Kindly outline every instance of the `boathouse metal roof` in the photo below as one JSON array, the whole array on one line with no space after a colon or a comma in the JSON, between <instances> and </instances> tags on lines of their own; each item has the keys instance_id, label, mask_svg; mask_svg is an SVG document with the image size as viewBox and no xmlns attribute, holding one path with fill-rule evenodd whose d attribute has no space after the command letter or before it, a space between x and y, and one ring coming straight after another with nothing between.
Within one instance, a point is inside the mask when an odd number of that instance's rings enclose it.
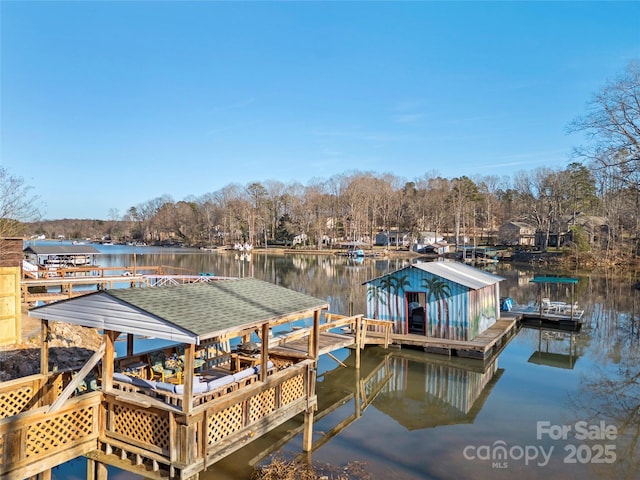
<instances>
[{"instance_id":1,"label":"boathouse metal roof","mask_svg":"<svg viewBox=\"0 0 640 480\"><path fill-rule=\"evenodd\" d=\"M35 245L26 247L22 253L33 254L40 256L65 255L94 255L102 253L91 245L49 245L39 246Z\"/></svg>"},{"instance_id":2,"label":"boathouse metal roof","mask_svg":"<svg viewBox=\"0 0 640 480\"><path fill-rule=\"evenodd\" d=\"M505 278L484 271L459 262L423 262L412 265L415 267L427 272L475 290L499 283L501 281L505 280Z\"/></svg>"},{"instance_id":3,"label":"boathouse metal roof","mask_svg":"<svg viewBox=\"0 0 640 480\"><path fill-rule=\"evenodd\" d=\"M502 282L506 278L491 274L459 262L420 262L404 268L416 268L431 274L475 290ZM363 283L367 284L375 279ZM387 275L395 274L394 272Z\"/></svg>"},{"instance_id":4,"label":"boathouse metal roof","mask_svg":"<svg viewBox=\"0 0 640 480\"><path fill-rule=\"evenodd\" d=\"M201 340L256 327L265 323L284 321L290 317L304 318L305 313L311 316L314 311L329 308L328 302L271 283L251 278L225 279L204 283L157 287L105 290L34 308L29 311L29 316L54 321L60 321L100 329L105 329L181 342L198 344Z\"/></svg>"}]
</instances>

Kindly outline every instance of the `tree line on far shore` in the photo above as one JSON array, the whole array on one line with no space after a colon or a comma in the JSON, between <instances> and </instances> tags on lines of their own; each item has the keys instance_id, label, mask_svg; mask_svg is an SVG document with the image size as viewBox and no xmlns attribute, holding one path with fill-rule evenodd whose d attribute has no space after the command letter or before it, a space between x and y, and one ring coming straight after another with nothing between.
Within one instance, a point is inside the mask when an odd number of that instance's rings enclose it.
<instances>
[{"instance_id":1,"label":"tree line on far shore","mask_svg":"<svg viewBox=\"0 0 640 480\"><path fill-rule=\"evenodd\" d=\"M22 179L13 177L0 166L0 237L43 234L49 238L108 238L112 241L136 241L155 244L169 243L193 246L215 246L250 241L254 246L299 244L322 248L333 242L360 240L372 244L378 231L401 231L416 239L420 231L450 237L457 245L470 238L477 243L496 243L498 227L508 221L521 221L533 226L547 238L564 233L568 218L584 215L602 218L607 228L598 235L582 231L581 225L572 225L572 249L613 258L637 256L640 250L640 62L629 63L623 74L611 81L591 99L585 115L575 120L569 127L569 131L586 133L589 143L575 150L575 161L563 169L538 168L531 171L519 171L510 176L489 175L474 177L443 178L434 172L409 180L387 173L354 171L315 180L306 185L269 180L245 185L231 184L214 192L177 201L166 194L131 207L123 214L114 209L110 211L108 220L72 220L40 221Z\"/></svg>"}]
</instances>

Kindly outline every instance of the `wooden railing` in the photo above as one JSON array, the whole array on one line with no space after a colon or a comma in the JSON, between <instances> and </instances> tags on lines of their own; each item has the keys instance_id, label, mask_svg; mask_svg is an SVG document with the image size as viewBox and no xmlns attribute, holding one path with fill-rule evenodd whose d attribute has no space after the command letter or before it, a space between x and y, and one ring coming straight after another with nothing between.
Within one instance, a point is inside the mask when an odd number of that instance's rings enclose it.
<instances>
[{"instance_id":1,"label":"wooden railing","mask_svg":"<svg viewBox=\"0 0 640 480\"><path fill-rule=\"evenodd\" d=\"M246 444L246 442L267 432L273 427L302 412L316 407L314 362L308 359L271 374L265 381L257 381L203 403L197 402L191 413L185 414L176 406L138 393L115 391L105 393L106 425L100 438L101 448L90 456L112 464L114 455L122 467L134 471L136 466L146 469L144 475L150 478L162 478L171 477L188 478L202 470L203 465L210 465Z\"/></svg>"},{"instance_id":2,"label":"wooden railing","mask_svg":"<svg viewBox=\"0 0 640 480\"><path fill-rule=\"evenodd\" d=\"M42 401L44 394L44 387L47 382L47 377L39 374L20 378L0 383L0 419L11 417L18 414L43 405Z\"/></svg>"},{"instance_id":3,"label":"wooden railing","mask_svg":"<svg viewBox=\"0 0 640 480\"><path fill-rule=\"evenodd\" d=\"M8 418L21 413L29 411L54 402L63 390L66 385L70 382L73 375L72 371L63 371L48 376L39 374L19 378L4 382L0 382L0 419Z\"/></svg>"},{"instance_id":4,"label":"wooden railing","mask_svg":"<svg viewBox=\"0 0 640 480\"><path fill-rule=\"evenodd\" d=\"M31 477L97 448L99 411L101 396L99 391L69 400L55 412L47 413L48 406L43 406L19 413L0 420L0 480L6 480ZM30 388L23 389L31 382L23 382L23 386L13 391L18 392L18 397L25 399L30 396L31 400L24 405L40 402L40 389L34 396L27 393ZM42 390L43 383L33 378ZM4 395L8 394L3 385ZM5 404L8 397L4 396Z\"/></svg>"},{"instance_id":5,"label":"wooden railing","mask_svg":"<svg viewBox=\"0 0 640 480\"><path fill-rule=\"evenodd\" d=\"M348 316L338 315L326 313L325 316L327 322L320 324L320 332L332 330L338 328L347 328L351 334L352 333L358 331L362 320L362 315Z\"/></svg>"},{"instance_id":6,"label":"wooden railing","mask_svg":"<svg viewBox=\"0 0 640 480\"><path fill-rule=\"evenodd\" d=\"M369 334L369 338L373 337L378 338L382 336L384 348L387 348L391 342L391 335L393 327L393 321L363 318L362 323L362 333L363 337L362 342L363 345L367 344L367 334Z\"/></svg>"},{"instance_id":7,"label":"wooden railing","mask_svg":"<svg viewBox=\"0 0 640 480\"><path fill-rule=\"evenodd\" d=\"M349 317L337 314L324 314L328 321L320 326L321 331L342 327L351 327L352 333L356 333L356 344L362 347L370 343L377 344L382 344L386 348L390 345L393 326L393 322L384 320L365 318L361 315L358 315Z\"/></svg>"}]
</instances>

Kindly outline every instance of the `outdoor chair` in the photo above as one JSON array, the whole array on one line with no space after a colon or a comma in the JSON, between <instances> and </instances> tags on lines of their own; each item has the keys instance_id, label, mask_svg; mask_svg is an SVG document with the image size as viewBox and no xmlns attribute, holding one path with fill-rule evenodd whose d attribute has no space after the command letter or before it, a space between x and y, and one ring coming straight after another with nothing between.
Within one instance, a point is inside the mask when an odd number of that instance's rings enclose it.
<instances>
[{"instance_id":1,"label":"outdoor chair","mask_svg":"<svg viewBox=\"0 0 640 480\"><path fill-rule=\"evenodd\" d=\"M155 378L162 382L165 382L167 378L175 375L182 371L179 360L176 358L167 357L164 351L156 351L149 353L150 366Z\"/></svg>"}]
</instances>

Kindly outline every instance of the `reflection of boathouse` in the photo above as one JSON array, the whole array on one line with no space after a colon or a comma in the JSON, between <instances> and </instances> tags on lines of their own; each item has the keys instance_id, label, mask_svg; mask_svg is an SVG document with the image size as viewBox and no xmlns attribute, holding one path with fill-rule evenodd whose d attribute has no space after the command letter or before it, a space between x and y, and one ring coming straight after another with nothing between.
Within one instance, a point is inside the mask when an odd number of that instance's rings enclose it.
<instances>
[{"instance_id":1,"label":"reflection of boathouse","mask_svg":"<svg viewBox=\"0 0 640 480\"><path fill-rule=\"evenodd\" d=\"M358 420L370 404L409 430L415 430L445 425L472 423L504 371L497 366L497 358L486 365L467 359L452 359L444 360L440 357L414 351L391 351L369 348L362 353L360 370L340 367L325 373L317 386L318 404L317 420L329 415L341 406L353 400L355 411L349 418L342 420L333 429L331 423L323 425L322 430L329 436L336 435L354 421ZM343 361L347 365L354 365L355 353ZM326 438L314 444L314 450L326 442Z\"/></svg>"},{"instance_id":2,"label":"reflection of boathouse","mask_svg":"<svg viewBox=\"0 0 640 480\"><path fill-rule=\"evenodd\" d=\"M438 426L465 423L472 423L483 405L493 386L501 376L503 370L498 368L496 359L483 369L475 369L465 365L448 362L436 362L422 355L395 355L391 356L391 368L393 376L376 399L375 404L377 409L384 412L409 430L429 428Z\"/></svg>"}]
</instances>

